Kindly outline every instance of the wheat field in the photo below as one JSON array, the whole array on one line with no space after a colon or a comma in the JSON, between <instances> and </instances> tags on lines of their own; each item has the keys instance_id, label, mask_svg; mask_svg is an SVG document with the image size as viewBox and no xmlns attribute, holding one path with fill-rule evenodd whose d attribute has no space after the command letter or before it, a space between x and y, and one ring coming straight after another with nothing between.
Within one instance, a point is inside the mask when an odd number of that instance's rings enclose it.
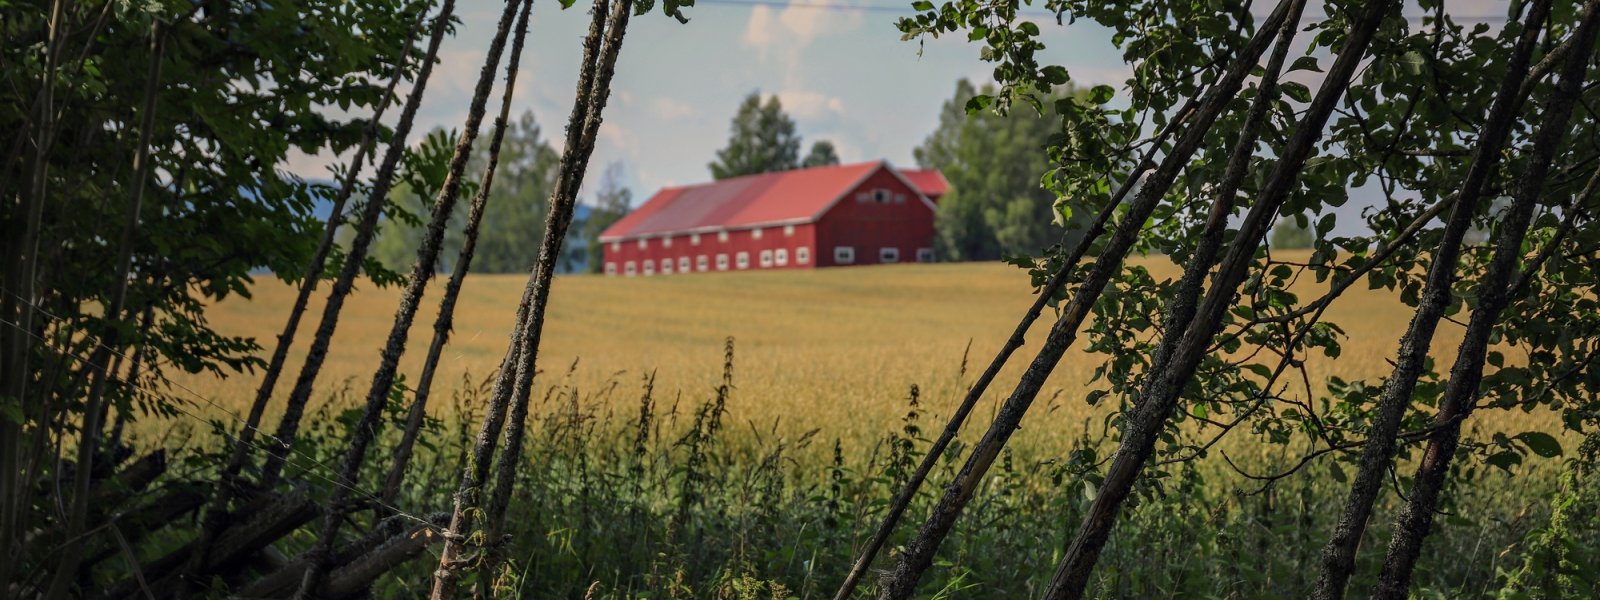
<instances>
[{"instance_id":1,"label":"wheat field","mask_svg":"<svg viewBox=\"0 0 1600 600\"><path fill-rule=\"evenodd\" d=\"M638 397L645 374L655 372L656 397L668 410L676 400L686 406L709 397L720 378L724 338L736 338L733 415L760 428L824 428L830 437L851 438L879 433L902 415L910 385L920 385L923 405L936 419L948 415L973 377L988 363L1034 297L1025 271L999 262L858 267L805 271L720 273L670 277L624 278L583 275L557 277L539 360L544 385L574 386L585 394L620 402ZM525 277L518 275L475 275L466 280L456 318L456 329L435 383L437 392L490 374L500 363ZM1338 360L1318 356L1307 365L1317 388L1329 374L1351 379L1383 377L1411 312L1389 292L1357 285L1336 302L1325 318L1341 325L1348 335ZM343 385L363 393L397 306L398 290L363 285L349 298L314 401L326 402ZM1082 401L1100 357L1074 350L1059 364L1015 441L1030 445L1080 433L1093 410ZM221 333L254 337L268 349L284 320L294 289L268 278L255 284L250 298L231 298L209 308L210 320ZM180 384L235 411L244 411L257 386L257 375L248 373L222 378L204 375L179 377ZM977 414L985 422L1033 356L1053 317L1047 313L1034 327L1025 345L993 384ZM430 336L441 282L435 282L414 328L401 371L415 379ZM316 324L325 290L319 290L304 322L288 370L266 422L272 424ZM1447 362L1459 337L1459 326L1445 325L1435 343L1435 361ZM1159 278L1177 275L1178 269L1165 257L1133 258ZM1295 287L1302 300L1313 298L1327 288L1306 277ZM968 361L966 378L961 377L964 353ZM450 410L440 401L431 410Z\"/></svg>"}]
</instances>

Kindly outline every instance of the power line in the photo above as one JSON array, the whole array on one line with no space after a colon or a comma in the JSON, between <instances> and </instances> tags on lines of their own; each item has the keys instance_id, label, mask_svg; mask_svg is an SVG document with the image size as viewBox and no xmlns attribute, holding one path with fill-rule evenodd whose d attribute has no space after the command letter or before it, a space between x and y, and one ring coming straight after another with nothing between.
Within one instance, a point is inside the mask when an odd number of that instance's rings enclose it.
<instances>
[{"instance_id":1,"label":"power line","mask_svg":"<svg viewBox=\"0 0 1600 600\"><path fill-rule=\"evenodd\" d=\"M756 7L787 8L841 12L876 12L900 14L919 14L923 13L910 7L909 2L902 5L862 4L844 4L813 0L696 0L696 6L705 5L752 8ZM1446 13L1447 17L1458 23L1503 22L1507 20L1506 15L1453 15ZM1017 16L1027 18L1054 19L1058 16L1052 12L1040 10L1017 10ZM1408 21L1419 21L1435 16L1432 14L1404 15ZM1300 22L1311 22L1327 18L1314 16L1304 16ZM1266 15L1253 15L1259 19Z\"/></svg>"}]
</instances>

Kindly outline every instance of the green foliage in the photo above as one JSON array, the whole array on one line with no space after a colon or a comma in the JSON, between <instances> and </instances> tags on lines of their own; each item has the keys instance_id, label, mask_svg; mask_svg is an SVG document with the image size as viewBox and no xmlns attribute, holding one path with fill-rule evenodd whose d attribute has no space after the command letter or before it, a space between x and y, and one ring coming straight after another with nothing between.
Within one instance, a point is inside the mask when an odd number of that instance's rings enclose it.
<instances>
[{"instance_id":1,"label":"green foliage","mask_svg":"<svg viewBox=\"0 0 1600 600\"><path fill-rule=\"evenodd\" d=\"M853 549L863 542L928 446L927 428L941 419L914 387L902 397L882 399L906 407L901 419L852 429L848 434L749 421L744 410L763 401L715 380L698 392L657 390L652 375L620 374L607 383L583 391L570 372L540 378L530 422L527 463L518 471L507 554L512 560L497 579L497 597L670 598L786 598L830 595L850 565ZM1192 460L1144 490L1125 516L1092 587L1091 597L1300 597L1312 582L1319 543L1328 536L1343 488L1324 464L1268 489L1215 466ZM1087 422L1082 430L1063 432L1064 455L1045 448L1007 451L979 488L967 519L983 526L958 528L922 592L952 598L1036 597L1055 560L1045 549L1059 546L1062 524L1082 515L1098 485L1097 465L1111 453L1103 426ZM1490 485L1452 508L1466 520L1442 527L1419 589L1450 598L1501 586L1496 567L1543 559L1544 550L1518 543L1546 531L1544 495L1559 485L1525 465L1513 474L1486 474ZM398 506L420 514L449 503L449 485L472 442L492 379L464 377L426 430ZM306 457L296 468L315 481L314 462L333 463L350 427L335 417L350 401L339 389L308 422L319 425L296 446ZM436 565L419 559L380 581L376 596L414 596ZM927 491L948 486L976 434L960 437L931 473ZM1296 456L1233 456L1243 468L1280 470ZM910 507L910 514L926 514L938 496L924 491ZM363 488L380 485L383 468L368 468ZM914 529L906 527L889 540L890 547L905 543ZM292 553L310 540L290 539L284 551ZM1392 514L1398 503L1384 502L1378 519ZM1582 524L1575 509L1566 511L1571 528Z\"/></svg>"},{"instance_id":2,"label":"green foliage","mask_svg":"<svg viewBox=\"0 0 1600 600\"><path fill-rule=\"evenodd\" d=\"M800 165L801 137L795 132L795 123L782 109L781 101L774 94L763 105L759 91L745 97L733 119L728 144L716 152L717 159L708 165L713 177L718 180L747 175L794 169Z\"/></svg>"},{"instance_id":3,"label":"green foliage","mask_svg":"<svg viewBox=\"0 0 1600 600\"><path fill-rule=\"evenodd\" d=\"M527 272L537 258L539 240L543 235L548 199L555 180L559 156L542 136L542 131L530 110L508 125L500 153L493 187L488 199L471 268L473 272L490 273ZM423 223L413 215L427 214L453 151L456 133L435 129L417 147L408 149L403 176L404 185L396 187L391 196L391 205L370 254L389 269L410 270L423 232ZM470 204L459 202L445 237L438 270L448 270L463 244L462 233ZM466 170L469 178L463 187L464 198L476 193L477 180L488 160L486 144L476 144ZM584 262L586 248L572 244L570 237L558 270L571 271ZM576 231L588 231L578 222Z\"/></svg>"},{"instance_id":4,"label":"green foliage","mask_svg":"<svg viewBox=\"0 0 1600 600\"><path fill-rule=\"evenodd\" d=\"M1007 114L971 109L972 100L997 93L990 85L980 90L964 79L957 82L954 96L943 104L938 127L913 151L918 167L940 169L952 188L938 203L936 242L939 254L957 260L993 260L1012 255L1033 255L1056 243L1075 243L1090 211L1068 209L1065 220L1056 212L1057 196L1041 184L1040 175L1051 168L1050 157L1043 151L1056 133L1055 121L1032 111L1014 111Z\"/></svg>"},{"instance_id":5,"label":"green foliage","mask_svg":"<svg viewBox=\"0 0 1600 600\"><path fill-rule=\"evenodd\" d=\"M839 164L840 160L836 153L833 143L826 140L814 142L806 157L802 161L800 166L806 168Z\"/></svg>"}]
</instances>

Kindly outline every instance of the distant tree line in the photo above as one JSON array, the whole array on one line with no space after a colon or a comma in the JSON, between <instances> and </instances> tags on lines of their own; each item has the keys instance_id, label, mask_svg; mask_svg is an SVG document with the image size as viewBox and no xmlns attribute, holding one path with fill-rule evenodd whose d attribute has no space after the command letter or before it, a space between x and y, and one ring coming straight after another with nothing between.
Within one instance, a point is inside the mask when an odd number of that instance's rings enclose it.
<instances>
[{"instance_id":1,"label":"distant tree line","mask_svg":"<svg viewBox=\"0 0 1600 600\"><path fill-rule=\"evenodd\" d=\"M560 155L551 146L530 110L508 125L499 154L496 178L477 239L477 248L471 266L472 272L491 273L526 272L538 257L537 240L543 236L550 192L555 181ZM390 204L370 254L386 268L402 269L412 261L424 232L422 218L443 180L457 134L436 128L417 146L407 151L401 175L403 181L390 193ZM628 211L632 196L623 183L624 167L620 162L607 165L589 203L579 208L572 231L563 249L558 272L598 271L599 262L588 258L600 255L598 235ZM466 222L468 206L457 205L444 239L439 270L448 270L453 266L442 262L457 254L465 239L460 224ZM468 170L481 170L489 158L487 146L475 145L468 163ZM347 243L352 234L346 233L342 239Z\"/></svg>"}]
</instances>

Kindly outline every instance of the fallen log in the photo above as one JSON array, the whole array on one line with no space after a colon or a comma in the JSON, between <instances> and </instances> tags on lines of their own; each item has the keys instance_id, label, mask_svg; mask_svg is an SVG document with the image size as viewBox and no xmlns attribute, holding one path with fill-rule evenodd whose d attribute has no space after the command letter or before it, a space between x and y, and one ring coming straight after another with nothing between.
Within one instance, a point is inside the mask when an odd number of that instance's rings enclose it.
<instances>
[{"instance_id":1,"label":"fallen log","mask_svg":"<svg viewBox=\"0 0 1600 600\"><path fill-rule=\"evenodd\" d=\"M327 599L345 598L359 595L381 575L417 556L430 544L439 539L437 531L448 522L449 513L438 513L429 516L426 525L401 516L387 518L366 535L337 549L331 562L332 568L317 591L317 597ZM243 599L288 597L296 591L309 564L307 560L301 558L241 589L234 597Z\"/></svg>"},{"instance_id":2,"label":"fallen log","mask_svg":"<svg viewBox=\"0 0 1600 600\"><path fill-rule=\"evenodd\" d=\"M320 510L303 489L298 488L280 496L262 498L241 508L235 516L237 520L220 535L205 558L201 572L193 576L226 575L273 542L291 533L317 516ZM150 590L157 597L171 597L182 583L180 570L188 561L196 543L192 542L142 567ZM145 591L138 581L130 578L119 582L99 597L110 599L144 597ZM198 585L193 589L206 589L206 585Z\"/></svg>"}]
</instances>

